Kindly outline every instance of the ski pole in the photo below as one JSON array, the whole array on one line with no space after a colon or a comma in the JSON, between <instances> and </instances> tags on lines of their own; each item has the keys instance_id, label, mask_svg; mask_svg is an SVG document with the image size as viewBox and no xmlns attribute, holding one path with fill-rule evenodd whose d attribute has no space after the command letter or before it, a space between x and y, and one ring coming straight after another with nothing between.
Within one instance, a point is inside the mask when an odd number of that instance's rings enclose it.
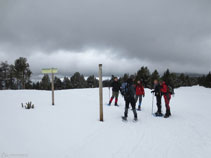
<instances>
[{"instance_id":1,"label":"ski pole","mask_svg":"<svg viewBox=\"0 0 211 158\"><path fill-rule=\"evenodd\" d=\"M110 98L110 86L109 88L109 100Z\"/></svg>"},{"instance_id":2,"label":"ski pole","mask_svg":"<svg viewBox=\"0 0 211 158\"><path fill-rule=\"evenodd\" d=\"M153 116L153 112L154 102L154 94L152 92L152 114Z\"/></svg>"}]
</instances>

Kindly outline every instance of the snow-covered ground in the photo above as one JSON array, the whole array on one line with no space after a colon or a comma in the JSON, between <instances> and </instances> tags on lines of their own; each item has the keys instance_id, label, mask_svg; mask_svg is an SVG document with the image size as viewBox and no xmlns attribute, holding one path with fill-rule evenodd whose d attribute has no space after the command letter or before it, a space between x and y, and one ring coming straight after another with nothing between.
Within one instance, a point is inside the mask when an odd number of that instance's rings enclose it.
<instances>
[{"instance_id":1,"label":"snow-covered ground","mask_svg":"<svg viewBox=\"0 0 211 158\"><path fill-rule=\"evenodd\" d=\"M125 123L121 121L121 117L124 111L124 100L120 96L120 107L108 106L104 105L104 116L105 121L103 123L98 121L99 116L98 89L63 90L55 92L55 106L51 106L51 92L47 91L23 90L22 91L8 90L0 91L0 157L19 157L42 158L137 158L141 157L146 158L211 158L211 104L211 90L196 86L197 87L181 88L176 90L176 95L172 99L171 105L172 111L172 117L168 119L160 118L156 118L151 115L151 109L152 97L150 90L146 90L146 96L143 101L143 112L138 112L139 122L135 123L132 120L133 116L131 110L129 114L129 121ZM21 103L31 101L35 104L35 110L26 110L21 108ZM108 102L108 89L104 89L104 104Z\"/></svg>"}]
</instances>

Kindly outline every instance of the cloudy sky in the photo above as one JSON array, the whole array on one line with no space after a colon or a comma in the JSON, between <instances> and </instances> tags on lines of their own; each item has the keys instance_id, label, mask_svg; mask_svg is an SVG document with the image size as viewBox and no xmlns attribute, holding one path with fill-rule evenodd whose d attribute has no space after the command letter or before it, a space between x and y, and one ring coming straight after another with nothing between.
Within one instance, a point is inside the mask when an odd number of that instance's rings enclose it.
<instances>
[{"instance_id":1,"label":"cloudy sky","mask_svg":"<svg viewBox=\"0 0 211 158\"><path fill-rule=\"evenodd\" d=\"M96 74L98 64L102 62L103 66L104 74L121 74L125 72L134 73L140 66L148 66L151 70L157 69L161 72L168 68L176 72L206 73L211 70L211 0L0 0L0 61L6 60L10 63L20 56L27 57L34 74L39 74L42 68L51 67L57 67L62 74L72 74L73 72L80 71L86 75L91 74Z\"/></svg>"}]
</instances>

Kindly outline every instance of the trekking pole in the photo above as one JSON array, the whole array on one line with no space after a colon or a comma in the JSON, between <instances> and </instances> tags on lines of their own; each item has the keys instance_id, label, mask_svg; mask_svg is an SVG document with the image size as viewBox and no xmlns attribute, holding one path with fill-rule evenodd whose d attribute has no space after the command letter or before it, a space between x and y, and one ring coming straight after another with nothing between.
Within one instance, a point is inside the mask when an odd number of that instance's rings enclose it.
<instances>
[{"instance_id":1,"label":"trekking pole","mask_svg":"<svg viewBox=\"0 0 211 158\"><path fill-rule=\"evenodd\" d=\"M110 86L109 88L109 100L110 98Z\"/></svg>"},{"instance_id":2,"label":"trekking pole","mask_svg":"<svg viewBox=\"0 0 211 158\"><path fill-rule=\"evenodd\" d=\"M152 114L153 116L153 112L154 102L154 94L152 92Z\"/></svg>"}]
</instances>

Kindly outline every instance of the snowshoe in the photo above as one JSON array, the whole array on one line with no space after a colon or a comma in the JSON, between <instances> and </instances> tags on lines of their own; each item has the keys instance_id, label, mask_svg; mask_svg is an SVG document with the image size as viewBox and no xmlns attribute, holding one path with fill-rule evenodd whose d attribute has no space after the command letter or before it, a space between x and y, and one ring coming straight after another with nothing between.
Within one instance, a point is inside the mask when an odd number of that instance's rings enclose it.
<instances>
[{"instance_id":1,"label":"snowshoe","mask_svg":"<svg viewBox=\"0 0 211 158\"><path fill-rule=\"evenodd\" d=\"M127 121L127 117L123 116L122 115L122 120L125 121Z\"/></svg>"},{"instance_id":2,"label":"snowshoe","mask_svg":"<svg viewBox=\"0 0 211 158\"><path fill-rule=\"evenodd\" d=\"M137 122L138 120L138 118L136 116L134 119L134 122Z\"/></svg>"},{"instance_id":3,"label":"snowshoe","mask_svg":"<svg viewBox=\"0 0 211 158\"><path fill-rule=\"evenodd\" d=\"M154 115L154 116L159 117L163 117L163 114L160 112L156 112Z\"/></svg>"}]
</instances>

